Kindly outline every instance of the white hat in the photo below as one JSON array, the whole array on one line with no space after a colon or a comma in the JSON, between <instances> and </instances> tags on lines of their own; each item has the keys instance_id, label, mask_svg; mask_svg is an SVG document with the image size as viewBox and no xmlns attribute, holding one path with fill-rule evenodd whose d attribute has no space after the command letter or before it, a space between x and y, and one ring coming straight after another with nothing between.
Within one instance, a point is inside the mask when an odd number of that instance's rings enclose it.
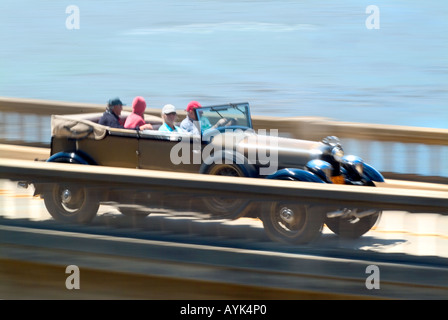
<instances>
[{"instance_id":1,"label":"white hat","mask_svg":"<svg viewBox=\"0 0 448 320\"><path fill-rule=\"evenodd\" d=\"M176 109L174 105L170 104L167 104L163 107L162 112L162 113L167 114L171 113L176 112Z\"/></svg>"}]
</instances>

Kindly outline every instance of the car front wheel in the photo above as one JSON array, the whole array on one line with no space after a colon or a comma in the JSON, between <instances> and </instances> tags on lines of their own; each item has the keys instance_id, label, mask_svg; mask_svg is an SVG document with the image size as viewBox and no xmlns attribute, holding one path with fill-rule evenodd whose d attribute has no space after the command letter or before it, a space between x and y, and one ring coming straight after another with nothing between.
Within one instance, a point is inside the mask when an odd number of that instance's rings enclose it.
<instances>
[{"instance_id":1,"label":"car front wheel","mask_svg":"<svg viewBox=\"0 0 448 320\"><path fill-rule=\"evenodd\" d=\"M342 238L355 239L360 237L366 233L379 221L382 211L378 211L370 215L360 218L353 217L347 218L342 217L330 218L326 219L325 223L330 230Z\"/></svg>"},{"instance_id":2,"label":"car front wheel","mask_svg":"<svg viewBox=\"0 0 448 320\"><path fill-rule=\"evenodd\" d=\"M265 231L271 240L292 244L303 244L308 243L318 238L321 234L324 222L324 213L322 209L315 207L295 203L281 202L273 202L262 211L262 220Z\"/></svg>"}]
</instances>

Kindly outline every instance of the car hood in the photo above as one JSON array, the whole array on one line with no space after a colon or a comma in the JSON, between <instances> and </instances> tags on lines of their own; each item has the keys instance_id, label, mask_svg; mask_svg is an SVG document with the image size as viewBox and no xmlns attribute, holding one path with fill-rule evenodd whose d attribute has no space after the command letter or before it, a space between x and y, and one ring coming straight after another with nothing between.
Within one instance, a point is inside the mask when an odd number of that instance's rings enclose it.
<instances>
[{"instance_id":1,"label":"car hood","mask_svg":"<svg viewBox=\"0 0 448 320\"><path fill-rule=\"evenodd\" d=\"M236 151L243 155L253 163L256 158L257 163L264 160L274 161L279 168L286 167L290 167L305 166L308 161L320 158L323 152L324 144L320 142L287 138L275 136L261 135L248 131L245 132L228 132L216 136L212 141L213 147L228 150Z\"/></svg>"}]
</instances>

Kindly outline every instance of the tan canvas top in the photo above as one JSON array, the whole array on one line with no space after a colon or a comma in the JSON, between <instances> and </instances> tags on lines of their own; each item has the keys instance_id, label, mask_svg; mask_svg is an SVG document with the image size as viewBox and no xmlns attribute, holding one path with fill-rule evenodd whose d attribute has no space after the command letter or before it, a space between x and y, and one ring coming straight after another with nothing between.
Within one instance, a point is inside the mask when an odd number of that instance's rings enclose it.
<instances>
[{"instance_id":1,"label":"tan canvas top","mask_svg":"<svg viewBox=\"0 0 448 320\"><path fill-rule=\"evenodd\" d=\"M62 115L52 115L51 122L52 136L61 137L67 137L77 139L86 138L98 140L103 139L108 132L112 132L126 134L134 133L137 131L130 129L122 129L105 126L98 124L98 122L103 113L82 113L84 114ZM160 125L162 122L162 118L150 115L145 115L145 121L154 125ZM123 110L121 118L124 119L131 113Z\"/></svg>"}]
</instances>

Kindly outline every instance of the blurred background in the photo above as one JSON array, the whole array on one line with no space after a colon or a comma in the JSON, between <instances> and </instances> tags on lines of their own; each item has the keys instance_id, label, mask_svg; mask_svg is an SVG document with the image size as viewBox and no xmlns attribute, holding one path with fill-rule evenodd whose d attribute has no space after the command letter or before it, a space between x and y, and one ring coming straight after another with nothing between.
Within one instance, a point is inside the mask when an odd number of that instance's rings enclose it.
<instances>
[{"instance_id":1,"label":"blurred background","mask_svg":"<svg viewBox=\"0 0 448 320\"><path fill-rule=\"evenodd\" d=\"M448 129L448 2L441 0L371 0L322 1L226 0L161 1L145 0L124 1L86 0L1 0L0 5L0 140L0 158L6 157L21 145L48 146L50 138L50 115L55 113L52 108L64 108L64 104L33 108L26 102L1 102L3 96L107 105L109 99L117 96L129 106L136 95L145 97L149 108L160 108L169 102L182 111L192 99L206 105L248 101L255 116L323 117L341 121L380 124L373 132L368 126L344 125L288 119L291 131L298 136L314 132L341 136L346 151L360 156L390 177L446 180L448 176L446 130L431 130L427 128ZM116 250L115 245L80 245L76 236L56 235L50 231L40 232L13 229L22 223L31 228L30 220L43 229L93 233L89 237L93 242L104 236L141 237L141 242L155 240L205 244L224 247L267 251L267 257L257 257L260 267L283 265L266 259L286 253L291 265L303 260L302 253L325 254L344 253L348 259L379 253L385 262L381 272L388 270L387 261L423 263L411 276L408 269L382 273L382 295L392 297L447 298L446 270L448 217L431 213L411 214L405 211L387 211L378 225L366 237L353 241L340 240L326 228L318 246L291 248L265 242L259 221L241 219L203 228L199 236L189 234L190 220L177 216L168 218L151 214L145 223L138 221L139 232L112 207L102 206L100 223L92 228L68 229L53 225L42 199L33 197L33 190L18 188L17 183L1 178L0 183L0 252L0 298L162 298L161 288L168 298L248 298L292 298L290 287L297 290L304 283L330 291L328 279L337 279L332 285L338 294L355 292L365 295L365 264L345 263L342 267L326 264L309 270L324 273L323 282L300 280L301 275L283 279L286 292L260 290L257 296L252 286L215 286L214 281L222 278L223 268L236 268L227 264L216 269L183 269L184 282L179 285L178 268L174 284L160 283L171 269L154 265L154 256L139 256L141 248L134 247L112 261L91 254L96 250ZM78 264L83 268L82 292L77 296L65 288L65 265ZM109 278L110 266L123 277L123 272L145 272L150 284L140 279ZM368 29L365 24L373 12L365 13L370 4L379 8L379 29ZM277 276L267 277L262 272L260 278L242 277L265 284L272 279L275 289L281 284ZM195 285L198 273L214 278L209 287ZM362 280L356 284L327 275L334 271L343 277L357 277ZM24 152L33 159L49 151L36 149ZM48 261L62 265L64 269L41 268ZM79 10L79 28L69 29L77 13L72 8ZM387 124L426 128L389 129ZM216 259L220 253L200 254L203 259ZM279 125L268 118L259 126ZM401 287L386 288L399 280L406 283ZM142 262L138 266L128 253L135 254ZM213 226L218 230L219 237L209 236ZM22 260L20 267L3 259ZM229 284L240 278L231 272ZM36 251L42 241L48 246ZM101 274L90 272L99 266ZM146 289L138 296L138 287ZM226 262L240 261L226 258Z\"/></svg>"},{"instance_id":2,"label":"blurred background","mask_svg":"<svg viewBox=\"0 0 448 320\"><path fill-rule=\"evenodd\" d=\"M250 102L252 114L279 116L321 116L343 121L448 128L448 40L448 3L442 0L420 1L361 1L357 0L337 1L221 1L217 0L175 1L99 1L1 0L0 8L0 96L44 99L105 104L109 98L118 96L129 106L136 95L144 96L150 108L160 108L168 102L183 110L190 100L199 100L203 105L245 101ZM379 8L380 29L367 29L366 21L370 15L365 10L371 4ZM72 4L79 9L79 29L68 29L65 24L72 14L65 11Z\"/></svg>"}]
</instances>

